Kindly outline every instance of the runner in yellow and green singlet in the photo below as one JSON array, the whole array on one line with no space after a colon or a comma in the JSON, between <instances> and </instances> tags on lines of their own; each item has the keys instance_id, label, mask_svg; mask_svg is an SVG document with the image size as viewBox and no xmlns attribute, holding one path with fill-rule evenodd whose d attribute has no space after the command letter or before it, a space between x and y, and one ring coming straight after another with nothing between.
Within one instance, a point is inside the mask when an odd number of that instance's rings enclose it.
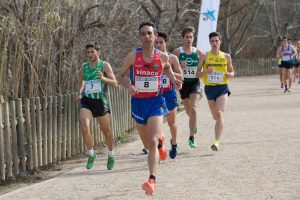
<instances>
[{"instance_id":1,"label":"runner in yellow and green singlet","mask_svg":"<svg viewBox=\"0 0 300 200\"><path fill-rule=\"evenodd\" d=\"M198 69L197 76L198 77L202 76L205 87L205 93L207 97L208 103L213 117L216 122L215 125L215 139L211 147L212 150L217 151L219 148L219 140L222 134L224 127L224 123L223 114L227 105L228 97L231 93L228 86L228 79L234 76L234 72L230 55L221 51L220 50L221 40L221 36L218 32L213 32L209 34L209 39L211 47L211 51L206 53L201 59Z\"/></svg>"}]
</instances>

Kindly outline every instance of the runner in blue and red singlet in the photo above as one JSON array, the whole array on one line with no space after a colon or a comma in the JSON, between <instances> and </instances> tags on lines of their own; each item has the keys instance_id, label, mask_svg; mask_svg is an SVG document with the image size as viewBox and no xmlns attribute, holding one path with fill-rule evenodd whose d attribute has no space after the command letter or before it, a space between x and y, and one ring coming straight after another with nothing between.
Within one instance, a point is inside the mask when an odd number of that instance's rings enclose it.
<instances>
[{"instance_id":1,"label":"runner in blue and red singlet","mask_svg":"<svg viewBox=\"0 0 300 200\"><path fill-rule=\"evenodd\" d=\"M177 131L176 118L178 103L177 95L173 84L169 78L165 75L163 75L163 80L162 78L163 86L163 95L165 99L167 107L167 108L169 112L166 117L168 125L169 125L172 138L170 142L171 144L171 150L169 151L169 155L171 159L175 159L177 154ZM174 55L170 53L168 53L169 57L169 61L171 65L175 75L177 79L183 80L182 70L181 70L178 58ZM158 36L155 42L155 47L161 51L165 53L167 52L167 47L168 37L165 33L161 32L158 32Z\"/></svg>"},{"instance_id":2,"label":"runner in blue and red singlet","mask_svg":"<svg viewBox=\"0 0 300 200\"><path fill-rule=\"evenodd\" d=\"M154 43L157 36L153 23L145 22L140 25L139 30L139 37L142 47L138 48L127 55L121 68L119 78L120 84L127 88L131 96L131 108L132 116L135 120L137 124L137 129L145 147L149 150L148 159L148 163L150 175L149 179L141 186L147 195L154 195L158 159L165 160L167 156L167 152L163 146L164 138L162 134L163 116L168 113L166 106L165 101L162 95L162 76L163 72L171 79L177 89L180 89L182 84L180 80L177 80L168 61L168 55L156 50L155 51ZM125 79L125 75L129 72L130 70L130 82Z\"/></svg>"}]
</instances>

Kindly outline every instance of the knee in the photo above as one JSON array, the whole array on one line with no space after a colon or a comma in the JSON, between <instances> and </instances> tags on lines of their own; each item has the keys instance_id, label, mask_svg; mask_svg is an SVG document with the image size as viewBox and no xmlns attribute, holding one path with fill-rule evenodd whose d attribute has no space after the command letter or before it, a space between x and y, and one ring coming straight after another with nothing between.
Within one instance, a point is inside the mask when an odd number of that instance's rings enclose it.
<instances>
[{"instance_id":1,"label":"knee","mask_svg":"<svg viewBox=\"0 0 300 200\"><path fill-rule=\"evenodd\" d=\"M111 137L112 135L111 130L108 126L108 128L102 128L101 130L103 134L107 137Z\"/></svg>"},{"instance_id":2,"label":"knee","mask_svg":"<svg viewBox=\"0 0 300 200\"><path fill-rule=\"evenodd\" d=\"M214 117L214 120L219 120L223 118L223 111L220 110L216 112L213 117Z\"/></svg>"},{"instance_id":3,"label":"knee","mask_svg":"<svg viewBox=\"0 0 300 200\"><path fill-rule=\"evenodd\" d=\"M189 110L190 115L195 115L196 113L196 106L192 106L191 108L190 106L190 112Z\"/></svg>"},{"instance_id":4,"label":"knee","mask_svg":"<svg viewBox=\"0 0 300 200\"><path fill-rule=\"evenodd\" d=\"M158 144L158 138L154 137L156 138L148 138L148 148L150 149L157 148Z\"/></svg>"},{"instance_id":5,"label":"knee","mask_svg":"<svg viewBox=\"0 0 300 200\"><path fill-rule=\"evenodd\" d=\"M173 123L168 123L169 127L172 129L176 129L177 128L177 124L176 126L175 122L171 122Z\"/></svg>"},{"instance_id":6,"label":"knee","mask_svg":"<svg viewBox=\"0 0 300 200\"><path fill-rule=\"evenodd\" d=\"M89 132L89 127L86 125L82 125L81 128L83 136L84 135L88 134Z\"/></svg>"}]
</instances>

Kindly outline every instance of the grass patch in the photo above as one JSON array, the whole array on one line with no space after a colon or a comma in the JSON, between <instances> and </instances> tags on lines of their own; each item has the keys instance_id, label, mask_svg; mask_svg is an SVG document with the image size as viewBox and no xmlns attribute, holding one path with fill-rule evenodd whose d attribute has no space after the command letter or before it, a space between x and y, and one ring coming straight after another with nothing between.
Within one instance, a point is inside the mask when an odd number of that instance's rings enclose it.
<instances>
[{"instance_id":1,"label":"grass patch","mask_svg":"<svg viewBox=\"0 0 300 200\"><path fill-rule=\"evenodd\" d=\"M119 144L123 144L129 142L130 134L127 132L121 132L121 133L116 139L116 143Z\"/></svg>"}]
</instances>

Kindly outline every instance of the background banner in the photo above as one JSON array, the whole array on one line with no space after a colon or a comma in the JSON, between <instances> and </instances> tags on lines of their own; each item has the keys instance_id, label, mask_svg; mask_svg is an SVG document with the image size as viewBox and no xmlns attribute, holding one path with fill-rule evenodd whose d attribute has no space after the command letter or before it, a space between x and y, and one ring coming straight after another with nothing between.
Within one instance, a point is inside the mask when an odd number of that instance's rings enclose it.
<instances>
[{"instance_id":1,"label":"background banner","mask_svg":"<svg viewBox=\"0 0 300 200\"><path fill-rule=\"evenodd\" d=\"M211 48L209 43L209 39L208 37L209 33L216 31L217 25L219 8L220 4L220 0L202 0L201 8L199 17L199 21L197 39L197 43L196 47L202 51L202 52L206 52L210 50Z\"/></svg>"}]
</instances>

